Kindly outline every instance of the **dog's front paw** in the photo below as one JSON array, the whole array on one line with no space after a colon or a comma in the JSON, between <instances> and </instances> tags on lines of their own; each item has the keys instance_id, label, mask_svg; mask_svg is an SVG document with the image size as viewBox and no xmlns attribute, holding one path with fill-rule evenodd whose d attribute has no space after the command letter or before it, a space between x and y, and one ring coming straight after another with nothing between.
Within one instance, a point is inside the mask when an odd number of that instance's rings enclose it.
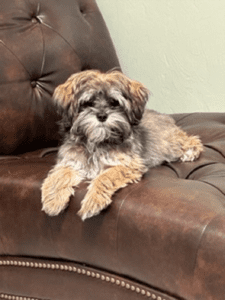
<instances>
[{"instance_id":1,"label":"dog's front paw","mask_svg":"<svg viewBox=\"0 0 225 300\"><path fill-rule=\"evenodd\" d=\"M47 189L43 184L42 191L42 209L44 212L50 216L55 216L57 215L67 207L71 195L74 195L75 192L73 188L71 187L64 188L59 190L55 190L53 187L50 192L48 187Z\"/></svg>"},{"instance_id":2,"label":"dog's front paw","mask_svg":"<svg viewBox=\"0 0 225 300\"><path fill-rule=\"evenodd\" d=\"M85 197L82 201L81 204L81 208L78 213L78 214L84 222L85 219L90 218L98 214L109 205L110 205L112 201L109 196L105 194L101 194L96 192L91 192L93 191L89 190Z\"/></svg>"},{"instance_id":3,"label":"dog's front paw","mask_svg":"<svg viewBox=\"0 0 225 300\"><path fill-rule=\"evenodd\" d=\"M193 149L191 149L187 150L186 152L184 152L180 158L181 161L184 162L191 162L198 158L199 155L197 154L196 153Z\"/></svg>"},{"instance_id":4,"label":"dog's front paw","mask_svg":"<svg viewBox=\"0 0 225 300\"><path fill-rule=\"evenodd\" d=\"M203 150L203 145L198 137L192 136L190 138L189 136L188 142L185 148L187 148L183 150L182 156L180 158L181 161L184 162L191 162L197 159L199 159L198 158Z\"/></svg>"}]
</instances>

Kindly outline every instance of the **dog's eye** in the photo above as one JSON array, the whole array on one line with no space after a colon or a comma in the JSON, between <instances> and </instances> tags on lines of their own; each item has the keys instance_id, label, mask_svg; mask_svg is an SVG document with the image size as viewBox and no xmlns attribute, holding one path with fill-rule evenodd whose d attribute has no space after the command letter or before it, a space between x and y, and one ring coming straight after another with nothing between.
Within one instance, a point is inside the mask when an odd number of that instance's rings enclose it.
<instances>
[{"instance_id":1,"label":"dog's eye","mask_svg":"<svg viewBox=\"0 0 225 300\"><path fill-rule=\"evenodd\" d=\"M109 100L109 102L112 107L116 107L119 106L119 101L115 99L110 97Z\"/></svg>"},{"instance_id":2,"label":"dog's eye","mask_svg":"<svg viewBox=\"0 0 225 300\"><path fill-rule=\"evenodd\" d=\"M92 99L88 100L90 101L84 102L82 106L85 107L93 107L94 105L94 100Z\"/></svg>"}]
</instances>

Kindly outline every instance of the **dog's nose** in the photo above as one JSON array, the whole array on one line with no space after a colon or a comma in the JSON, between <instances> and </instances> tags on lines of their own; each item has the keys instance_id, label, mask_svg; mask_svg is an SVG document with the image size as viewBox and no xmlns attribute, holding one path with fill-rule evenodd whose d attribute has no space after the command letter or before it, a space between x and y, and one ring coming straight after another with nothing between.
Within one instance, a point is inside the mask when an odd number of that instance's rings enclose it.
<instances>
[{"instance_id":1,"label":"dog's nose","mask_svg":"<svg viewBox=\"0 0 225 300\"><path fill-rule=\"evenodd\" d=\"M97 116L98 120L102 122L106 121L107 117L108 117L106 113L102 112L100 113L98 113Z\"/></svg>"}]
</instances>

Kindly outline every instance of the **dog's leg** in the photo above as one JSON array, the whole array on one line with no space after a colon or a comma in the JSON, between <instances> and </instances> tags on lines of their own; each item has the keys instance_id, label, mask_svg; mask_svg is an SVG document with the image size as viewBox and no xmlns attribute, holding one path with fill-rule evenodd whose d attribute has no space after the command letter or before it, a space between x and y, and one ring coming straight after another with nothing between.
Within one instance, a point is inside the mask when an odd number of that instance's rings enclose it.
<instances>
[{"instance_id":1,"label":"dog's leg","mask_svg":"<svg viewBox=\"0 0 225 300\"><path fill-rule=\"evenodd\" d=\"M75 192L73 187L78 185L83 179L79 173L79 172L75 170L72 167L66 166L57 165L49 172L48 177L44 181L41 188L42 194L42 210L46 212L49 216L53 216L58 215L61 211L65 209L69 202L70 196L75 194Z\"/></svg>"},{"instance_id":2,"label":"dog's leg","mask_svg":"<svg viewBox=\"0 0 225 300\"><path fill-rule=\"evenodd\" d=\"M144 173L148 170L138 158L134 159L128 165L126 162L126 158L121 160L121 164L111 167L104 171L93 180L92 181L89 187L86 195L82 202L81 208L78 214L82 219L83 221L86 219L98 214L112 202L111 198L114 193L121 188L125 187L127 184L139 181Z\"/></svg>"},{"instance_id":3,"label":"dog's leg","mask_svg":"<svg viewBox=\"0 0 225 300\"><path fill-rule=\"evenodd\" d=\"M177 133L174 137L179 144L181 148L182 153L180 157L180 160L183 162L193 161L197 159L200 155L200 154L203 150L203 145L199 137L197 136L188 136L183 130L179 129L178 129Z\"/></svg>"}]
</instances>

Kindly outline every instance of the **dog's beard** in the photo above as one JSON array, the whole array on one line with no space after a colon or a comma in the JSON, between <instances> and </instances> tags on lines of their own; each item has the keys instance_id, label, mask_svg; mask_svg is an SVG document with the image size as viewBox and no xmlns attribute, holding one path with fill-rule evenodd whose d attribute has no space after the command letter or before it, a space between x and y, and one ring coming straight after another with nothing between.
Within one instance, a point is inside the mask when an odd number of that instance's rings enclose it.
<instances>
[{"instance_id":1,"label":"dog's beard","mask_svg":"<svg viewBox=\"0 0 225 300\"><path fill-rule=\"evenodd\" d=\"M96 147L100 145L113 144L117 145L122 143L126 139L128 138L131 132L131 127L126 116L120 112L113 112L109 114L107 120L104 122L100 122L97 118L96 113L88 111L84 110L86 111L81 112L74 123L71 132L73 135L78 136L86 143L86 147L91 151Z\"/></svg>"}]
</instances>

